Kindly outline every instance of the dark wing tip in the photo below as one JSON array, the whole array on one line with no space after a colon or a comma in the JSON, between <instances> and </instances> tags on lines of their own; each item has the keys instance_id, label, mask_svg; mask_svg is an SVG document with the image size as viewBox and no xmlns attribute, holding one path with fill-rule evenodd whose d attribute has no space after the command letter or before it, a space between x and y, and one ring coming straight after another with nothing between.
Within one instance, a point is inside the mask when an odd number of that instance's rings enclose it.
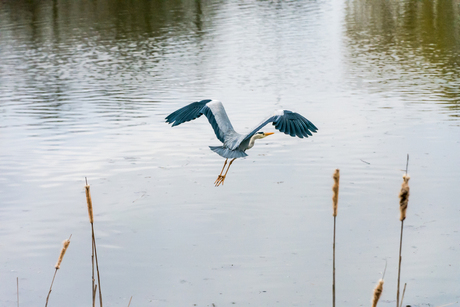
<instances>
[{"instance_id":1,"label":"dark wing tip","mask_svg":"<svg viewBox=\"0 0 460 307\"><path fill-rule=\"evenodd\" d=\"M312 131L313 133L317 132L318 128L306 118L299 114L288 110L284 110L283 115L280 115L277 120L274 121L273 124L278 130L293 137L297 136L297 137L301 138L305 137L312 136Z\"/></svg>"},{"instance_id":2,"label":"dark wing tip","mask_svg":"<svg viewBox=\"0 0 460 307\"><path fill-rule=\"evenodd\" d=\"M203 114L202 111L203 107L212 100L210 99L205 100L197 101L183 107L177 110L164 118L166 123L172 124L172 127L176 126L182 123L193 120L199 117Z\"/></svg>"}]
</instances>

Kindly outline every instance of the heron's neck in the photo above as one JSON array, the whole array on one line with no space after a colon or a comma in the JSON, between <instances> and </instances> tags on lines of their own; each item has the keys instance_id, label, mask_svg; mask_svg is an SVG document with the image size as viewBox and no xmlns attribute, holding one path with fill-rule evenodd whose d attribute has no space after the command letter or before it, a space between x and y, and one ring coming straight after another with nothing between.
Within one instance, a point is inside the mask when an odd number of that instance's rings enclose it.
<instances>
[{"instance_id":1,"label":"heron's neck","mask_svg":"<svg viewBox=\"0 0 460 307\"><path fill-rule=\"evenodd\" d=\"M257 139L260 139L261 138L259 134L254 134L256 135L253 135L250 139L247 149L249 149L253 147L255 143L256 138Z\"/></svg>"}]
</instances>

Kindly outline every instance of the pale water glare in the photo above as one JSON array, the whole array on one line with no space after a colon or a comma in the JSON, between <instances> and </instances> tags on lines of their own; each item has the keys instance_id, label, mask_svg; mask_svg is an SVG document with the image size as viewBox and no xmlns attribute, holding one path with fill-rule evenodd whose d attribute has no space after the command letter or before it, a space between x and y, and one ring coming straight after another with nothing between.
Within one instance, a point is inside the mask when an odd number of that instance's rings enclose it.
<instances>
[{"instance_id":1,"label":"pale water glare","mask_svg":"<svg viewBox=\"0 0 460 307\"><path fill-rule=\"evenodd\" d=\"M55 281L48 306L87 306L91 304L91 237L84 192L85 176L91 184L104 306L126 306L133 295L132 306L331 306L332 260L332 173L338 167L341 171L337 240L337 306L369 306L372 291L388 261L384 289L379 306L395 306L400 223L398 196L408 153L411 193L404 231L402 283L408 283L403 305L438 306L460 301L459 175L460 171L460 9L458 0L349 1L105 1L7 1L0 1L0 306L16 306L16 277L19 281L20 306L44 305L63 239L73 236ZM221 99L237 132L245 132L279 107L302 113L320 129L311 139L292 138L276 131L270 124L263 131L277 133L257 142L247 158L235 161L223 186L215 188L213 184L225 161L207 147L220 144L205 117L173 128L163 122L166 115L189 103L206 98Z\"/></svg>"}]
</instances>

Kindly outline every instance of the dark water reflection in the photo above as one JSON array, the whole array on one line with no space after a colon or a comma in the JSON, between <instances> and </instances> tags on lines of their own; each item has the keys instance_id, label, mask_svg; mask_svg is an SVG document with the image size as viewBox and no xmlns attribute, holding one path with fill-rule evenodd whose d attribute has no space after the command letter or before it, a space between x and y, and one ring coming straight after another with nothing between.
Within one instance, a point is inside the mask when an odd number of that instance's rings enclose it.
<instances>
[{"instance_id":1,"label":"dark water reflection","mask_svg":"<svg viewBox=\"0 0 460 307\"><path fill-rule=\"evenodd\" d=\"M347 49L349 52L350 72L363 78L356 79L357 85L365 87L372 91L383 92L395 92L412 100L441 104L446 107L450 116L459 117L460 62L460 7L458 1L415 1L384 1L380 2L366 1L347 1L345 20Z\"/></svg>"},{"instance_id":2,"label":"dark water reflection","mask_svg":"<svg viewBox=\"0 0 460 307\"><path fill-rule=\"evenodd\" d=\"M459 300L458 233L458 190L460 166L459 99L460 10L458 1L336 1L65 1L0 1L0 264L0 305L14 305L16 296L16 276L20 279L21 305L35 305L46 297L60 243L72 233L72 239L50 299L59 305L89 305L90 244L83 186L87 176L92 186L106 303L125 307L133 294L133 306L226 306L230 305L281 306L330 306L331 173L337 166L341 171L338 300L342 306L365 306L387 258L388 268L381 305L394 306L395 273L399 227L397 201L406 154L410 152L411 194L403 275L409 286L405 301L414 306L443 305ZM164 123L165 116L184 104L202 98L222 99L235 129L242 133L277 108L288 108L302 113L320 128L315 137L299 140L276 134L251 149L248 158L236 161L224 187L216 189L212 184L223 161L207 148L218 144L205 119L173 128Z\"/></svg>"}]
</instances>

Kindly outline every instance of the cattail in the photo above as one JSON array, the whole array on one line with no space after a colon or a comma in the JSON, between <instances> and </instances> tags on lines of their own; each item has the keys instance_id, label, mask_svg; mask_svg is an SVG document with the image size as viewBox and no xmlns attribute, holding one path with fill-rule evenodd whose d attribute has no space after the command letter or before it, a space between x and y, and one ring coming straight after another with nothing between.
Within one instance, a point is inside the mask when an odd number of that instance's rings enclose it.
<instances>
[{"instance_id":1,"label":"cattail","mask_svg":"<svg viewBox=\"0 0 460 307\"><path fill-rule=\"evenodd\" d=\"M85 186L86 193L86 197L88 209L88 211L90 223L93 223L93 212L91 196L90 191L90 186L88 185Z\"/></svg>"},{"instance_id":2,"label":"cattail","mask_svg":"<svg viewBox=\"0 0 460 307\"><path fill-rule=\"evenodd\" d=\"M65 253L70 243L70 239L71 237L70 235L69 239L64 240L63 243L63 248L62 248L60 253L59 258L55 266L55 271L53 277L48 294L46 300L45 307L49 306L48 305L49 298L52 291L52 287L57 273L58 269L60 269L60 265L63 259Z\"/></svg>"},{"instance_id":3,"label":"cattail","mask_svg":"<svg viewBox=\"0 0 460 307\"><path fill-rule=\"evenodd\" d=\"M406 174L404 175L403 176L403 181L399 195L400 201L400 221L401 221L405 220L408 203L409 198L410 190L408 183L410 176Z\"/></svg>"},{"instance_id":4,"label":"cattail","mask_svg":"<svg viewBox=\"0 0 460 307\"><path fill-rule=\"evenodd\" d=\"M383 290L383 286L384 282L383 279L380 279L377 285L374 290L372 302L372 307L376 307Z\"/></svg>"},{"instance_id":5,"label":"cattail","mask_svg":"<svg viewBox=\"0 0 460 307\"><path fill-rule=\"evenodd\" d=\"M333 175L334 183L332 190L333 190L333 195L332 199L333 203L333 216L337 216L338 202L339 184L340 174L340 170L338 169L336 169Z\"/></svg>"},{"instance_id":6,"label":"cattail","mask_svg":"<svg viewBox=\"0 0 460 307\"><path fill-rule=\"evenodd\" d=\"M335 268L335 256L336 234L336 221L338 205L339 180L340 178L340 170L336 169L333 175L334 183L333 188L332 186L333 194L332 198L333 204L333 215L334 219L333 234L333 266L332 295L333 297L332 306L335 307L336 295Z\"/></svg>"},{"instance_id":7,"label":"cattail","mask_svg":"<svg viewBox=\"0 0 460 307\"><path fill-rule=\"evenodd\" d=\"M92 253L91 257L92 261L92 289L93 307L95 304L96 292L97 287L99 291L99 295L100 307L103 307L102 301L102 297L100 279L96 246L95 233L94 235L93 211L92 202L90 192L90 187L86 182L85 189L86 193L86 197L88 209L89 218L91 226L92 244ZM98 284L99 285L95 284L95 277L94 279L95 268L96 268ZM86 181L86 176L85 179Z\"/></svg>"},{"instance_id":8,"label":"cattail","mask_svg":"<svg viewBox=\"0 0 460 307\"><path fill-rule=\"evenodd\" d=\"M67 239L63 241L63 246L61 250L59 258L55 266L56 269L60 269L60 266L63 259L65 253L70 243L70 241L71 240Z\"/></svg>"}]
</instances>

